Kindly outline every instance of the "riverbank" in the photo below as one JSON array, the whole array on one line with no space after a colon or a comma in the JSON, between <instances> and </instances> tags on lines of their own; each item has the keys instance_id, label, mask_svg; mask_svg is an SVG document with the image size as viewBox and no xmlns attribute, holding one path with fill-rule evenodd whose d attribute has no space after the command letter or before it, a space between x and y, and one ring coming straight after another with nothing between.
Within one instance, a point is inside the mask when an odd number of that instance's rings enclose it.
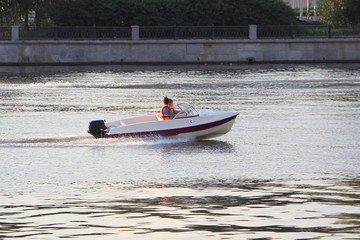
<instances>
[{"instance_id":1,"label":"riverbank","mask_svg":"<svg viewBox=\"0 0 360 240\"><path fill-rule=\"evenodd\" d=\"M0 65L73 65L146 64L199 64L238 63L291 63L300 62L304 63L319 62L360 62L360 39L296 39L287 40L283 39L269 40L142 40L136 41L120 40L109 40L103 41L99 40L73 41L46 40L36 41L2 41L0 47Z\"/></svg>"}]
</instances>

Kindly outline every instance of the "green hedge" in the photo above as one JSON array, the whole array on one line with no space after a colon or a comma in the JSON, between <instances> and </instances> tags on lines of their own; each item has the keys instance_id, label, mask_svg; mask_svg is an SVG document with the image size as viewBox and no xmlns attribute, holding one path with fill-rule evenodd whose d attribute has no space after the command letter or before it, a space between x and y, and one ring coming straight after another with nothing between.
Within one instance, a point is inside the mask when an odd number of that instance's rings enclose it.
<instances>
[{"instance_id":1,"label":"green hedge","mask_svg":"<svg viewBox=\"0 0 360 240\"><path fill-rule=\"evenodd\" d=\"M90 26L94 25L103 26L128 26L132 25L151 26L163 26L180 25L185 26L226 25L226 26L255 24L260 25L283 25L295 23L296 19L291 9L281 0L55 0L50 15L52 20L56 25L63 26Z\"/></svg>"}]
</instances>

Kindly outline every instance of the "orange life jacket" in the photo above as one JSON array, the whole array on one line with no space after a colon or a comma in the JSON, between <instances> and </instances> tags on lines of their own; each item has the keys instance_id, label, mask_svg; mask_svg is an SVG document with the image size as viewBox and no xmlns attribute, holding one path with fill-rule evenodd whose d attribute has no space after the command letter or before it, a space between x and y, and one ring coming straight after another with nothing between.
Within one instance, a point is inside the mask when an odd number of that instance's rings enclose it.
<instances>
[{"instance_id":1,"label":"orange life jacket","mask_svg":"<svg viewBox=\"0 0 360 240\"><path fill-rule=\"evenodd\" d=\"M163 120L169 120L173 118L168 115L164 113L163 112L164 108L169 108L172 113L176 113L175 112L174 108L168 105L164 104L161 109L160 112L160 116L161 116Z\"/></svg>"}]
</instances>

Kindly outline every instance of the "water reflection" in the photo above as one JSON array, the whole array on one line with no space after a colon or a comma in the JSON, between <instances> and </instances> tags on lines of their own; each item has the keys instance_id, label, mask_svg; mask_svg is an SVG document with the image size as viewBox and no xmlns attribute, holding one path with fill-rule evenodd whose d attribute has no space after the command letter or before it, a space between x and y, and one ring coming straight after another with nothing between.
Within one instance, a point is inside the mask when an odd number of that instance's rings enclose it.
<instances>
[{"instance_id":1,"label":"water reflection","mask_svg":"<svg viewBox=\"0 0 360 240\"><path fill-rule=\"evenodd\" d=\"M231 153L235 151L233 145L227 142L215 140L206 140L184 139L179 139L176 141L170 139L167 144L166 139L163 140L161 145L157 146L159 153L159 155L165 159L174 154L180 153L184 154L203 153L208 153L212 154L221 153Z\"/></svg>"},{"instance_id":2,"label":"water reflection","mask_svg":"<svg viewBox=\"0 0 360 240\"><path fill-rule=\"evenodd\" d=\"M96 198L80 194L67 199L50 197L42 204L6 203L1 201L0 210L0 237L4 239L9 238L34 238L51 237L72 238L101 236L101 239L114 238L124 234L146 234L151 239L157 239L156 233L165 232L169 234L206 232L226 235L231 239L247 238L261 236L265 239L288 236L286 239L295 239L301 237L305 239L346 238L355 238L360 231L360 212L358 208L360 201L359 189L360 183L359 179L351 179L341 182L334 180L324 179L308 183L285 181L273 181L242 179L215 179L211 180L201 179L181 179L172 181L167 180L167 184L154 182L136 185L119 183L111 185L97 185L102 188L100 192L113 193ZM28 202L28 196L24 196L23 201ZM5 197L8 201L10 196L2 196ZM302 234L306 233L306 238Z\"/></svg>"}]
</instances>

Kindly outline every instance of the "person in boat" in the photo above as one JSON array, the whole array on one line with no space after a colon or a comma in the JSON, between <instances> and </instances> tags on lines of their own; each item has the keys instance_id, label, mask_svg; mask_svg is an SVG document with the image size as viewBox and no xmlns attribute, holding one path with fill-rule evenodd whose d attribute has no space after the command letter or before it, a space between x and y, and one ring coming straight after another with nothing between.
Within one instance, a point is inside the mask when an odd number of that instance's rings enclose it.
<instances>
[{"instance_id":1,"label":"person in boat","mask_svg":"<svg viewBox=\"0 0 360 240\"><path fill-rule=\"evenodd\" d=\"M176 114L174 109L173 107L173 103L172 99L165 97L164 96L163 105L160 110L160 116L161 116L163 120L169 120L174 118Z\"/></svg>"}]
</instances>

